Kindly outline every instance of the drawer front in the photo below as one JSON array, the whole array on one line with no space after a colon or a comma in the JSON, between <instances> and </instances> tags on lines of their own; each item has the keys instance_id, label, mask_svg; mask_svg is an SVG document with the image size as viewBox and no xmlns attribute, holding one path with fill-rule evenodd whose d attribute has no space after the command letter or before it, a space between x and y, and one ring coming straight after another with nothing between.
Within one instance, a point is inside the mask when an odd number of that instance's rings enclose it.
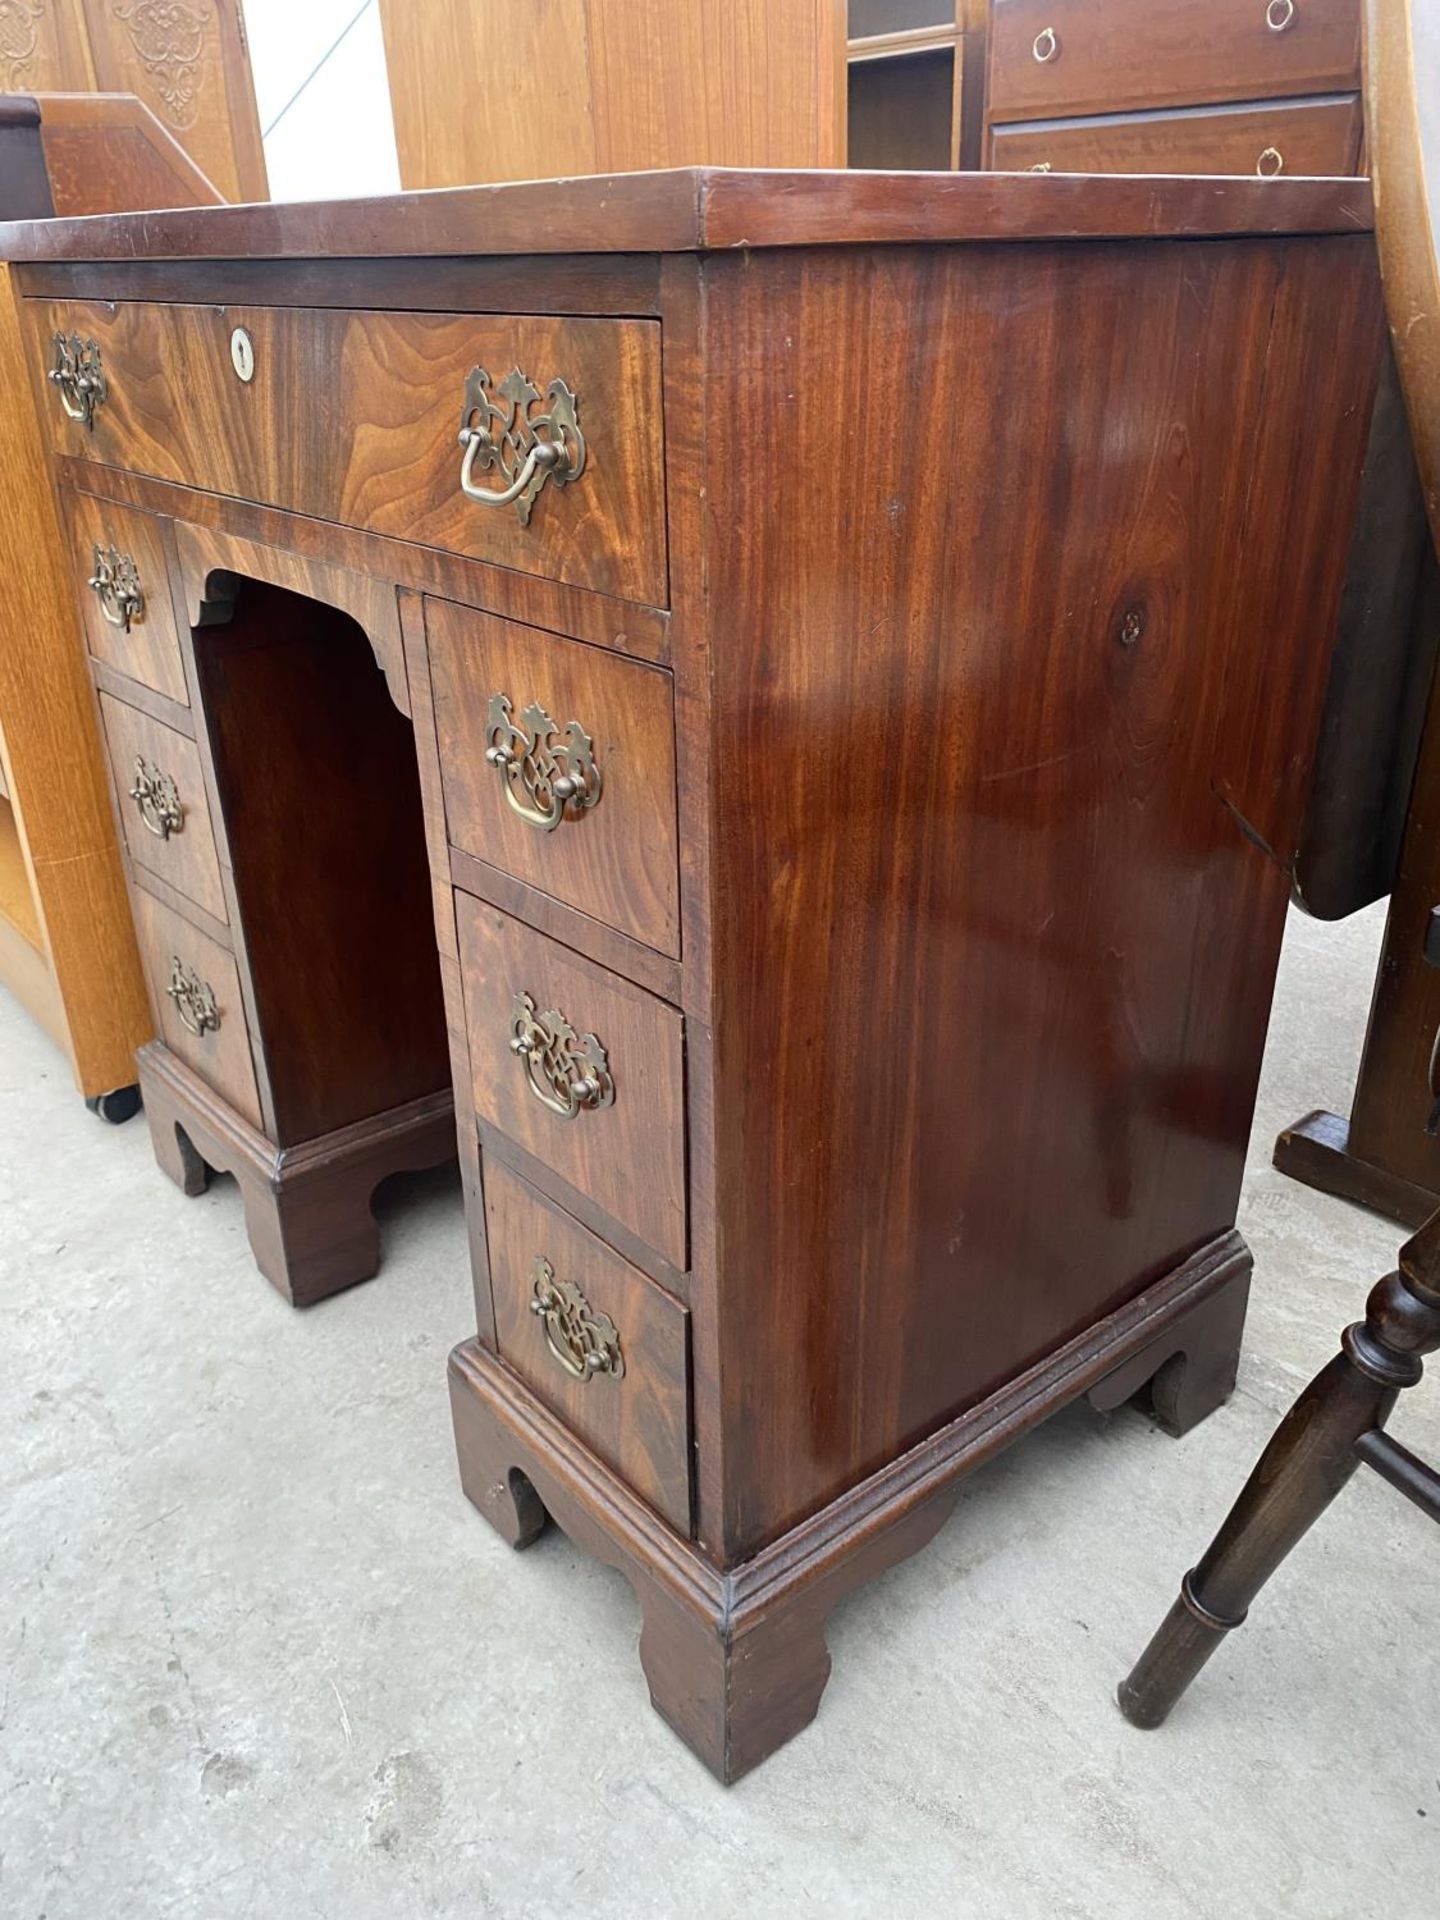
<instances>
[{"instance_id":1,"label":"drawer front","mask_svg":"<svg viewBox=\"0 0 1440 1920\"><path fill-rule=\"evenodd\" d=\"M263 1126L258 1091L235 959L231 954L137 886L131 894L141 958L151 985L158 1025L165 1044L257 1129Z\"/></svg>"},{"instance_id":2,"label":"drawer front","mask_svg":"<svg viewBox=\"0 0 1440 1920\"><path fill-rule=\"evenodd\" d=\"M133 861L166 882L214 918L224 923L228 917L198 749L192 740L102 692L100 699L102 723L127 848Z\"/></svg>"},{"instance_id":3,"label":"drawer front","mask_svg":"<svg viewBox=\"0 0 1440 1920\"><path fill-rule=\"evenodd\" d=\"M688 1314L680 1304L575 1222L552 1208L492 1156L485 1161L484 1182L489 1264L499 1353L565 1423L683 1535L691 1525L688 1387Z\"/></svg>"},{"instance_id":4,"label":"drawer front","mask_svg":"<svg viewBox=\"0 0 1440 1920\"><path fill-rule=\"evenodd\" d=\"M35 351L48 358L56 334L96 346L105 390L88 426L68 413L58 386L47 410L54 445L64 453L382 533L648 604L666 604L659 324L654 321L103 303L34 301ZM533 469L540 488L533 498L493 504L530 444L563 444L560 466ZM507 462L504 473L478 448L469 479L484 501L463 492L460 431L467 398ZM574 428L562 426L551 389L558 380L575 396ZM518 367L539 397L525 400L509 378ZM484 392L467 386L477 366L493 377ZM245 379L231 356L237 330L249 344L236 351Z\"/></svg>"},{"instance_id":5,"label":"drawer front","mask_svg":"<svg viewBox=\"0 0 1440 1920\"><path fill-rule=\"evenodd\" d=\"M78 601L89 653L116 671L181 705L190 704L178 629L171 597L163 522L152 516L82 494L73 494L68 514L75 564Z\"/></svg>"},{"instance_id":6,"label":"drawer front","mask_svg":"<svg viewBox=\"0 0 1440 1920\"><path fill-rule=\"evenodd\" d=\"M1235 174L1335 176L1353 173L1357 164L1362 122L1358 96L1248 108L1208 108L997 126L992 130L990 167L1005 171L1043 170L1078 173L1185 174Z\"/></svg>"},{"instance_id":7,"label":"drawer front","mask_svg":"<svg viewBox=\"0 0 1440 1920\"><path fill-rule=\"evenodd\" d=\"M681 1272L687 1265L682 1017L675 1009L468 895L456 893L456 912L476 1113L549 1167Z\"/></svg>"},{"instance_id":8,"label":"drawer front","mask_svg":"<svg viewBox=\"0 0 1440 1920\"><path fill-rule=\"evenodd\" d=\"M679 922L673 686L668 673L579 642L566 640L446 602L426 601L426 624L448 834L453 845L667 954L679 954ZM560 803L551 782L576 781L575 797ZM486 757L492 751L507 756L501 765Z\"/></svg>"},{"instance_id":9,"label":"drawer front","mask_svg":"<svg viewBox=\"0 0 1440 1920\"><path fill-rule=\"evenodd\" d=\"M1360 0L1209 0L1203 5L1179 4L1179 0L994 0L991 19L987 110L994 120L1359 90Z\"/></svg>"}]
</instances>

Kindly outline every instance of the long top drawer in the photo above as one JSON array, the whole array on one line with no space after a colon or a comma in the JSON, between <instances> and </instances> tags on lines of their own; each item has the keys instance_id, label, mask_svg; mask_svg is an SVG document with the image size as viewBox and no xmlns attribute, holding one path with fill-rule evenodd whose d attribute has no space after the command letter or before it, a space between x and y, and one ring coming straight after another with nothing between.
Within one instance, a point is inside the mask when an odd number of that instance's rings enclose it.
<instances>
[{"instance_id":1,"label":"long top drawer","mask_svg":"<svg viewBox=\"0 0 1440 1920\"><path fill-rule=\"evenodd\" d=\"M650 320L402 313L32 300L36 352L53 379L47 412L53 445L64 453L410 540L645 604L667 604L659 324ZM469 463L470 496L462 487L462 427L487 435Z\"/></svg>"}]
</instances>

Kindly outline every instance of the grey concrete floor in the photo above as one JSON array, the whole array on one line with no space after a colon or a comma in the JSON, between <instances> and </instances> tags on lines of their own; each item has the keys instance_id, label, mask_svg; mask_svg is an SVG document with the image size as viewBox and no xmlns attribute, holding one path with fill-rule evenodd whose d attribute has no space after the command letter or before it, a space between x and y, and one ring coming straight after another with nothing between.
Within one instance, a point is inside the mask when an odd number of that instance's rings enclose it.
<instances>
[{"instance_id":1,"label":"grey concrete floor","mask_svg":"<svg viewBox=\"0 0 1440 1920\"><path fill-rule=\"evenodd\" d=\"M509 1553L464 1503L455 1480L443 1374L446 1349L469 1328L459 1190L445 1177L412 1183L387 1206L387 1263L380 1279L305 1314L293 1314L253 1271L232 1185L188 1202L154 1170L143 1122L113 1131L84 1113L58 1056L0 993L0 1915L5 1920L407 1920L407 1916L924 1916L1408 1920L1440 1913L1440 1663L1435 1630L1440 1541L1417 1512L1367 1476L1308 1539L1163 1733L1132 1732L1111 1693L1287 1404L1393 1257L1398 1235L1379 1220L1286 1183L1267 1166L1274 1131L1314 1103L1347 1107L1381 921L1373 912L1337 929L1292 923L1240 1220L1258 1256L1250 1330L1236 1399L1182 1444L1165 1440L1134 1415L1071 1410L975 1478L934 1546L844 1605L831 1628L835 1672L817 1724L734 1790L723 1792L652 1715L635 1655L638 1612L626 1585L551 1532L524 1558ZM1421 1386L1395 1430L1440 1458L1440 1388Z\"/></svg>"}]
</instances>

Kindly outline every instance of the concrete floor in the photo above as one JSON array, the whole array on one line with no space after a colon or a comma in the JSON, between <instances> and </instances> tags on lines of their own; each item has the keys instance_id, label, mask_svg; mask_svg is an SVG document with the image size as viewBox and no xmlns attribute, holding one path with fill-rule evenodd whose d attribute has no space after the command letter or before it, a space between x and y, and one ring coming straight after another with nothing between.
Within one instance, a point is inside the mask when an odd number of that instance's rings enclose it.
<instances>
[{"instance_id":1,"label":"concrete floor","mask_svg":"<svg viewBox=\"0 0 1440 1920\"><path fill-rule=\"evenodd\" d=\"M730 1793L719 1789L650 1711L634 1649L638 1615L627 1586L551 1533L523 1559L508 1552L462 1501L455 1479L442 1367L470 1315L459 1190L445 1177L412 1184L387 1208L387 1266L377 1282L300 1315L254 1273L231 1184L188 1202L155 1172L143 1123L112 1131L85 1114L50 1046L0 993L0 1910L3 1920L407 1920L407 1916L865 1916L1045 1920L1099 1916L1432 1920L1440 1909L1439 1540L1419 1514L1368 1476L1354 1484L1161 1734L1133 1733L1111 1694L1284 1408L1393 1257L1398 1235L1381 1221L1288 1184L1266 1164L1274 1131L1314 1103L1347 1107L1381 921L1372 913L1339 928L1292 924L1240 1222L1258 1257L1248 1344L1235 1400L1180 1445L1131 1416L1072 1410L975 1478L935 1546L843 1606L832 1626L835 1673L816 1725ZM1440 1458L1440 1391L1422 1386L1395 1429Z\"/></svg>"}]
</instances>

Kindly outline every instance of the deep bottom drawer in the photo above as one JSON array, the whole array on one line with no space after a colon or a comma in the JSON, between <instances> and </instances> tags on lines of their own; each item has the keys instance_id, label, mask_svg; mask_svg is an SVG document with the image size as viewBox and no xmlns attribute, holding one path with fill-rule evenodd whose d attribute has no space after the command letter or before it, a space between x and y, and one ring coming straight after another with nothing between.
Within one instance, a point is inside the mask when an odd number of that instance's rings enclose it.
<instances>
[{"instance_id":1,"label":"deep bottom drawer","mask_svg":"<svg viewBox=\"0 0 1440 1920\"><path fill-rule=\"evenodd\" d=\"M142 961L151 987L157 1022L165 1044L223 1097L245 1119L258 1128L263 1126L256 1078L235 960L224 948L138 887L131 889L134 914Z\"/></svg>"},{"instance_id":2,"label":"deep bottom drawer","mask_svg":"<svg viewBox=\"0 0 1440 1920\"><path fill-rule=\"evenodd\" d=\"M691 1523L688 1385L688 1315L684 1307L566 1215L559 1213L491 1155L485 1160L484 1185L491 1282L499 1352L566 1424L680 1532L688 1535Z\"/></svg>"}]
</instances>

